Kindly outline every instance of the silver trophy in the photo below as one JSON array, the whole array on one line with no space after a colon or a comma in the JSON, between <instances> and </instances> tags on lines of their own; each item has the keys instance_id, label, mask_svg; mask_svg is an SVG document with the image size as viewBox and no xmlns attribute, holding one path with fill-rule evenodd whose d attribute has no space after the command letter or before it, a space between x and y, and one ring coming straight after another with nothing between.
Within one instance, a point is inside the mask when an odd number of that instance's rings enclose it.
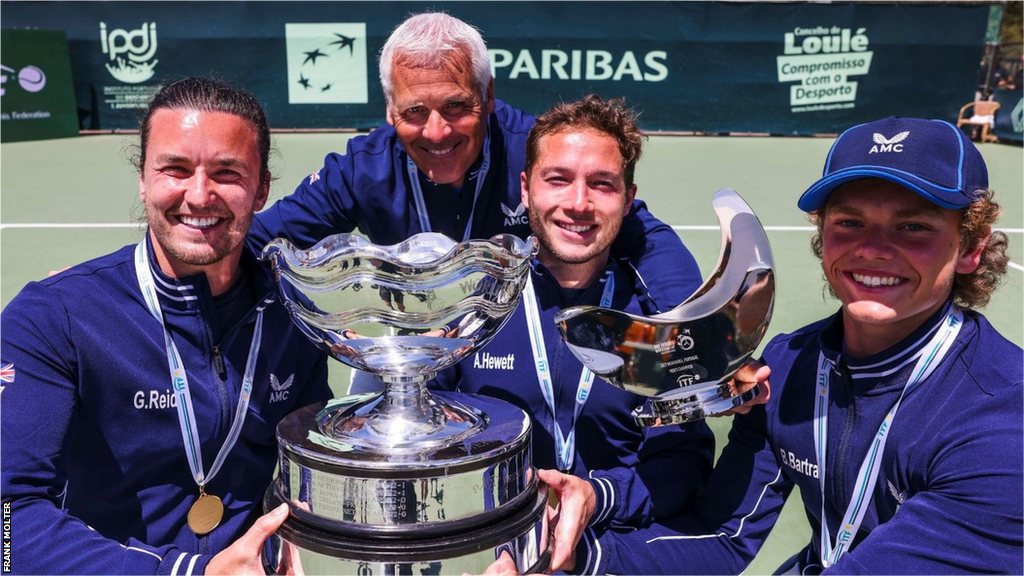
<instances>
[{"instance_id":1,"label":"silver trophy","mask_svg":"<svg viewBox=\"0 0 1024 576\"><path fill-rule=\"evenodd\" d=\"M722 238L720 257L714 271L694 294L671 311L648 318L600 307L586 306L564 309L556 317L561 334L575 355L593 372L614 385L650 398L632 413L641 425L652 426L683 423L722 413L757 397L760 392L759 385L741 393L730 385L730 378L755 351L767 329L774 303L774 265L766 233L750 207L733 190L723 189L715 194L712 202L720 223Z\"/></svg>"},{"instance_id":2,"label":"silver trophy","mask_svg":"<svg viewBox=\"0 0 1024 576\"><path fill-rule=\"evenodd\" d=\"M440 234L425 233L393 246L376 246L357 236L344 233L330 237L308 250L299 250L282 238L269 243L262 254L272 265L283 300L298 326L337 360L373 375L383 383L382 393L351 395L301 409L284 418L277 428L281 470L263 500L266 510L288 501L293 515L264 548L264 565L271 573L294 568L293 550L297 549L304 572L332 574L452 574L481 572L507 549L522 573L545 570L548 561L547 488L535 475L531 455L531 420L523 410L498 399L458 393L428 392L424 384L438 371L451 366L489 341L516 308L536 244L509 235L457 243Z\"/></svg>"}]
</instances>

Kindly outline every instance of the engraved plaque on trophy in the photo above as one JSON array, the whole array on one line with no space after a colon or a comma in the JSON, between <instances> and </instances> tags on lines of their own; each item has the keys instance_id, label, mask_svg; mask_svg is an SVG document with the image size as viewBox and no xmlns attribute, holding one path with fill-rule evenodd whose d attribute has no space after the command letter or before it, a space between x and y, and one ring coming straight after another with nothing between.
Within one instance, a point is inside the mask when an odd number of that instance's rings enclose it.
<instances>
[{"instance_id":1,"label":"engraved plaque on trophy","mask_svg":"<svg viewBox=\"0 0 1024 576\"><path fill-rule=\"evenodd\" d=\"M285 571L296 562L290 554L296 548L305 573L446 574L483 571L502 550L509 550L522 573L545 570L548 561L547 488L535 476L531 456L531 423L528 414L504 401L477 395L427 391L425 384L438 371L454 364L488 342L515 309L528 274L535 242L506 235L457 243L440 234L423 233L395 246L378 246L350 233L332 236L306 251L278 238L263 250L272 265L284 303L303 332L341 362L376 376L384 385L381 393L346 396L298 410L283 419L277 429L281 470L265 496L265 510L288 501L293 514L264 548L264 564L270 572Z\"/></svg>"},{"instance_id":2,"label":"engraved plaque on trophy","mask_svg":"<svg viewBox=\"0 0 1024 576\"><path fill-rule=\"evenodd\" d=\"M714 271L697 291L683 303L667 313L645 317L600 307L586 306L565 309L556 317L562 337L585 366L613 385L650 398L632 414L642 426L654 426L687 422L724 412L757 397L760 391L757 385L741 394L730 386L730 378L755 351L767 329L774 303L774 265L766 233L750 207L733 190L723 189L715 194L712 203L720 223L722 239L720 255Z\"/></svg>"}]
</instances>

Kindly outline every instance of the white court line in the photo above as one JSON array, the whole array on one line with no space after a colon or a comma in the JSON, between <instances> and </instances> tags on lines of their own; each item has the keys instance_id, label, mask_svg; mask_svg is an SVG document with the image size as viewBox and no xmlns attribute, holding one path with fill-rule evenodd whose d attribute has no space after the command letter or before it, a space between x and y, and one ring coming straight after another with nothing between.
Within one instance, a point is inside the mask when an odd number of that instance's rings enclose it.
<instances>
[{"instance_id":1,"label":"white court line","mask_svg":"<svg viewBox=\"0 0 1024 576\"><path fill-rule=\"evenodd\" d=\"M129 228L142 229L142 224L120 223L16 223L14 224L0 224L0 230L5 229L81 229ZM720 231L719 226L691 225L675 225L670 228L679 231ZM815 228L811 226L765 226L765 231L784 231L813 232ZM1024 228L997 228L1005 233L1019 234L1024 232ZM1008 266L1024 272L1024 266L1009 261Z\"/></svg>"},{"instance_id":2,"label":"white court line","mask_svg":"<svg viewBox=\"0 0 1024 576\"><path fill-rule=\"evenodd\" d=\"M811 226L764 226L765 231L794 231L809 232L814 231L815 228ZM674 225L670 227L674 230L703 231L719 231L721 227L717 226L693 225Z\"/></svg>"},{"instance_id":3,"label":"white court line","mask_svg":"<svg viewBox=\"0 0 1024 576\"><path fill-rule=\"evenodd\" d=\"M816 229L812 226L764 226L765 231L787 231L812 232ZM673 225L671 228L678 231L717 231L721 229L717 226L693 225ZM997 228L995 229L1008 234L1019 234L1024 233L1024 228Z\"/></svg>"},{"instance_id":4,"label":"white court line","mask_svg":"<svg viewBox=\"0 0 1024 576\"><path fill-rule=\"evenodd\" d=\"M808 226L764 226L765 231L788 231L813 232L816 227ZM673 230L682 231L716 231L721 229L716 226L687 226L677 225L672 227ZM1024 228L998 228L996 229L1008 234L1019 234L1024 233ZM1011 261L1007 265L1019 271L1024 271L1024 266Z\"/></svg>"},{"instance_id":5,"label":"white court line","mask_svg":"<svg viewBox=\"0 0 1024 576\"><path fill-rule=\"evenodd\" d=\"M4 229L8 228L15 229L67 229L90 228L96 229L99 228L134 228L138 229L143 227L143 224L125 223L23 223L17 223L13 224L0 224L0 229Z\"/></svg>"}]
</instances>

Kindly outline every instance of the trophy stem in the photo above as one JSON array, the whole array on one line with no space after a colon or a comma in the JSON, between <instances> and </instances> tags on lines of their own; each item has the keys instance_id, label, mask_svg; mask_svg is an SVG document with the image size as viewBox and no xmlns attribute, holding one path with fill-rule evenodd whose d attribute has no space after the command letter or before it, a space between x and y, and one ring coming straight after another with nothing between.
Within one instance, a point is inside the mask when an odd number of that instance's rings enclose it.
<instances>
[{"instance_id":1,"label":"trophy stem","mask_svg":"<svg viewBox=\"0 0 1024 576\"><path fill-rule=\"evenodd\" d=\"M384 382L383 398L376 408L377 417L374 422L387 423L386 427L389 432L384 436L404 435L402 429L417 436L426 433L432 433L444 428L447 419L444 410L431 398L424 381L400 382ZM382 434L385 430L376 430ZM395 424L401 425L396 429Z\"/></svg>"}]
</instances>

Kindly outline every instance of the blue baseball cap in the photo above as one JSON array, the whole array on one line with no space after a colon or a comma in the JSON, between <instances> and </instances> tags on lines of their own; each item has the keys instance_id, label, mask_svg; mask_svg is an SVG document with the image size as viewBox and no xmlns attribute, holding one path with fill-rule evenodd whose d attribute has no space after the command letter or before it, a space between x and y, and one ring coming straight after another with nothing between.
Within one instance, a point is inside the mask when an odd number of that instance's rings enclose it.
<instances>
[{"instance_id":1,"label":"blue baseball cap","mask_svg":"<svg viewBox=\"0 0 1024 576\"><path fill-rule=\"evenodd\" d=\"M912 118L891 117L852 127L841 134L833 144L825 164L822 178L805 191L798 202L799 209L809 212L823 207L829 195L839 186L850 181L865 178L880 178L894 182L915 192L943 208L956 209L967 207L988 184L987 168L978 149L961 129L945 121Z\"/></svg>"}]
</instances>

